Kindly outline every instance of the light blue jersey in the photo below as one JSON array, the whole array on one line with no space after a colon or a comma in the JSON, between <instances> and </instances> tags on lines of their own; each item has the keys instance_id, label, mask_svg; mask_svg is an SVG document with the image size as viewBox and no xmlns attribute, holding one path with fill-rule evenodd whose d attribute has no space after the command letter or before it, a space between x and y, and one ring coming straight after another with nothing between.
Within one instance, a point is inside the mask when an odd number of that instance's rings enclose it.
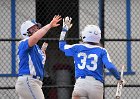
<instances>
[{"instance_id":1,"label":"light blue jersey","mask_svg":"<svg viewBox=\"0 0 140 99\"><path fill-rule=\"evenodd\" d=\"M66 57L67 56L72 56L74 58L75 68L75 78L88 76L92 76L97 80L102 81L100 82L104 82L103 75L104 64L106 68L114 75L117 80L120 80L120 76L119 73L116 68L112 63L109 57L109 55L106 49L96 45L84 44L77 44L69 45L65 43L67 42L63 41L60 41L59 44L59 48L64 52L65 52Z\"/></svg>"},{"instance_id":2,"label":"light blue jersey","mask_svg":"<svg viewBox=\"0 0 140 99\"><path fill-rule=\"evenodd\" d=\"M23 39L25 40L20 41L18 49L19 63L19 76L26 75L32 75L41 77L42 80L44 76L44 70L45 56L44 54L37 44L36 43L33 47L29 47L28 43L28 39Z\"/></svg>"}]
</instances>

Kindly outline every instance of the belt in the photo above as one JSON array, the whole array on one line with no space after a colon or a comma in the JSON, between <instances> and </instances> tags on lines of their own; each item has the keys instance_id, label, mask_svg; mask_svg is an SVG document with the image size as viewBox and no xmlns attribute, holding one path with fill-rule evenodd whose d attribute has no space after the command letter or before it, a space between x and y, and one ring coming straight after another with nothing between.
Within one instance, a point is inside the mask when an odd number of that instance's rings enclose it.
<instances>
[{"instance_id":1,"label":"belt","mask_svg":"<svg viewBox=\"0 0 140 99\"><path fill-rule=\"evenodd\" d=\"M91 78L101 82L102 83L104 82L100 80L95 78L92 76L78 76L80 77L76 77L76 79L83 79L88 78L86 79L91 79Z\"/></svg>"},{"instance_id":2,"label":"belt","mask_svg":"<svg viewBox=\"0 0 140 99\"><path fill-rule=\"evenodd\" d=\"M43 79L41 77L33 75L20 75L18 76L27 77L31 77L35 79L37 79L41 81L43 81Z\"/></svg>"},{"instance_id":3,"label":"belt","mask_svg":"<svg viewBox=\"0 0 140 99\"><path fill-rule=\"evenodd\" d=\"M81 78L79 79L85 79L85 78L89 79L93 78L92 79L98 80L96 79L92 76L80 76L75 79Z\"/></svg>"},{"instance_id":4,"label":"belt","mask_svg":"<svg viewBox=\"0 0 140 99\"><path fill-rule=\"evenodd\" d=\"M85 76L78 76L80 77L76 77L76 79L81 78L81 79L85 79L87 77Z\"/></svg>"}]
</instances>

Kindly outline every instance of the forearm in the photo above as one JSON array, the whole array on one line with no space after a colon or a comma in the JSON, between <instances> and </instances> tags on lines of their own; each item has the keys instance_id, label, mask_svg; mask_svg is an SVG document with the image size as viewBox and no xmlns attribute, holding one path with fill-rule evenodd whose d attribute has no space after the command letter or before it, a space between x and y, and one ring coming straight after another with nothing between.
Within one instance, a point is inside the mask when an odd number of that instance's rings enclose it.
<instances>
[{"instance_id":1,"label":"forearm","mask_svg":"<svg viewBox=\"0 0 140 99\"><path fill-rule=\"evenodd\" d=\"M62 41L59 41L59 49L62 51L64 51L64 47L66 43L64 40L60 40Z\"/></svg>"},{"instance_id":2,"label":"forearm","mask_svg":"<svg viewBox=\"0 0 140 99\"><path fill-rule=\"evenodd\" d=\"M112 66L113 67L109 68L109 70L117 80L120 80L120 75L116 68Z\"/></svg>"},{"instance_id":3,"label":"forearm","mask_svg":"<svg viewBox=\"0 0 140 99\"><path fill-rule=\"evenodd\" d=\"M51 25L49 24L40 29L31 36L30 37L28 42L30 48L31 47L37 43L48 31L51 27Z\"/></svg>"},{"instance_id":4,"label":"forearm","mask_svg":"<svg viewBox=\"0 0 140 99\"><path fill-rule=\"evenodd\" d=\"M66 43L65 39L66 35L66 34L68 30L67 26L64 26L62 29L60 36L59 45L59 49L63 51L64 51L64 46Z\"/></svg>"},{"instance_id":5,"label":"forearm","mask_svg":"<svg viewBox=\"0 0 140 99\"><path fill-rule=\"evenodd\" d=\"M64 41L66 36L66 31L63 31L63 29L60 35L60 41Z\"/></svg>"}]
</instances>

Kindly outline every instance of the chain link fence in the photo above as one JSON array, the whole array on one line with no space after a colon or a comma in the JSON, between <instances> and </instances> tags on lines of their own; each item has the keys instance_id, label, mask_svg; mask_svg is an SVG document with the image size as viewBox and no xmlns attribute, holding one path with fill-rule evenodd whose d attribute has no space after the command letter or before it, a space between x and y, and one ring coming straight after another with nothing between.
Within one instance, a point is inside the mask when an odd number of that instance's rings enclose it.
<instances>
[{"instance_id":1,"label":"chain link fence","mask_svg":"<svg viewBox=\"0 0 140 99\"><path fill-rule=\"evenodd\" d=\"M113 62L117 67L120 71L122 65L125 65L125 73L124 77L126 81L126 84L123 90L121 99L138 99L140 94L140 83L139 79L140 71L140 66L138 65L140 62L138 58L140 56L139 49L139 45L140 37L139 30L140 14L138 13L140 10L140 6L139 8L140 1L136 0L23 0L1 0L0 3L0 37L0 73L0 96L3 99L18 99L18 96L16 92L14 87L17 79L18 69L18 64L17 51L18 43L21 38L20 31L20 26L24 21L34 19L38 22L42 24L42 26L50 22L54 15L58 14L64 17L69 16L73 18L73 27L69 32L67 38L67 42L70 44L78 43L79 41L80 31L88 24L95 24L100 26L102 30L102 41L103 45L108 51ZM67 57L59 50L58 46L58 42L62 26L62 25L57 28L52 29L45 35L43 39L38 42L38 45L41 46L44 41L50 43L46 51L47 55L47 58L45 66L45 77L43 81L43 91L46 99L70 99L73 88L75 82L74 75L74 65L72 57ZM105 84L104 86L105 90L104 95L104 99L111 99L115 98L116 87L117 83L116 79L105 69ZM62 22L59 23L62 24Z\"/></svg>"}]
</instances>

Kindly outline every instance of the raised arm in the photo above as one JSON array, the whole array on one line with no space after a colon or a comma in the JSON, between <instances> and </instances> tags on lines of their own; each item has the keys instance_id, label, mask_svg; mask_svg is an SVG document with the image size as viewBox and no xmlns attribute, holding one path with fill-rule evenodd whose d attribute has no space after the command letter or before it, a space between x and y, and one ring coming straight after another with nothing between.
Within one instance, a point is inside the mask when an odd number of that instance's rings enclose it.
<instances>
[{"instance_id":1,"label":"raised arm","mask_svg":"<svg viewBox=\"0 0 140 99\"><path fill-rule=\"evenodd\" d=\"M50 28L59 26L60 24L57 23L61 20L61 16L57 15L55 15L51 22L40 29L31 36L29 38L28 43L29 47L31 47L37 43L48 31Z\"/></svg>"},{"instance_id":2,"label":"raised arm","mask_svg":"<svg viewBox=\"0 0 140 99\"><path fill-rule=\"evenodd\" d=\"M72 27L71 20L72 22L72 18L68 17L64 18L63 19L63 25L62 30L60 35L59 46L60 50L64 51L64 47L66 43L65 40L66 34L68 30Z\"/></svg>"}]
</instances>

